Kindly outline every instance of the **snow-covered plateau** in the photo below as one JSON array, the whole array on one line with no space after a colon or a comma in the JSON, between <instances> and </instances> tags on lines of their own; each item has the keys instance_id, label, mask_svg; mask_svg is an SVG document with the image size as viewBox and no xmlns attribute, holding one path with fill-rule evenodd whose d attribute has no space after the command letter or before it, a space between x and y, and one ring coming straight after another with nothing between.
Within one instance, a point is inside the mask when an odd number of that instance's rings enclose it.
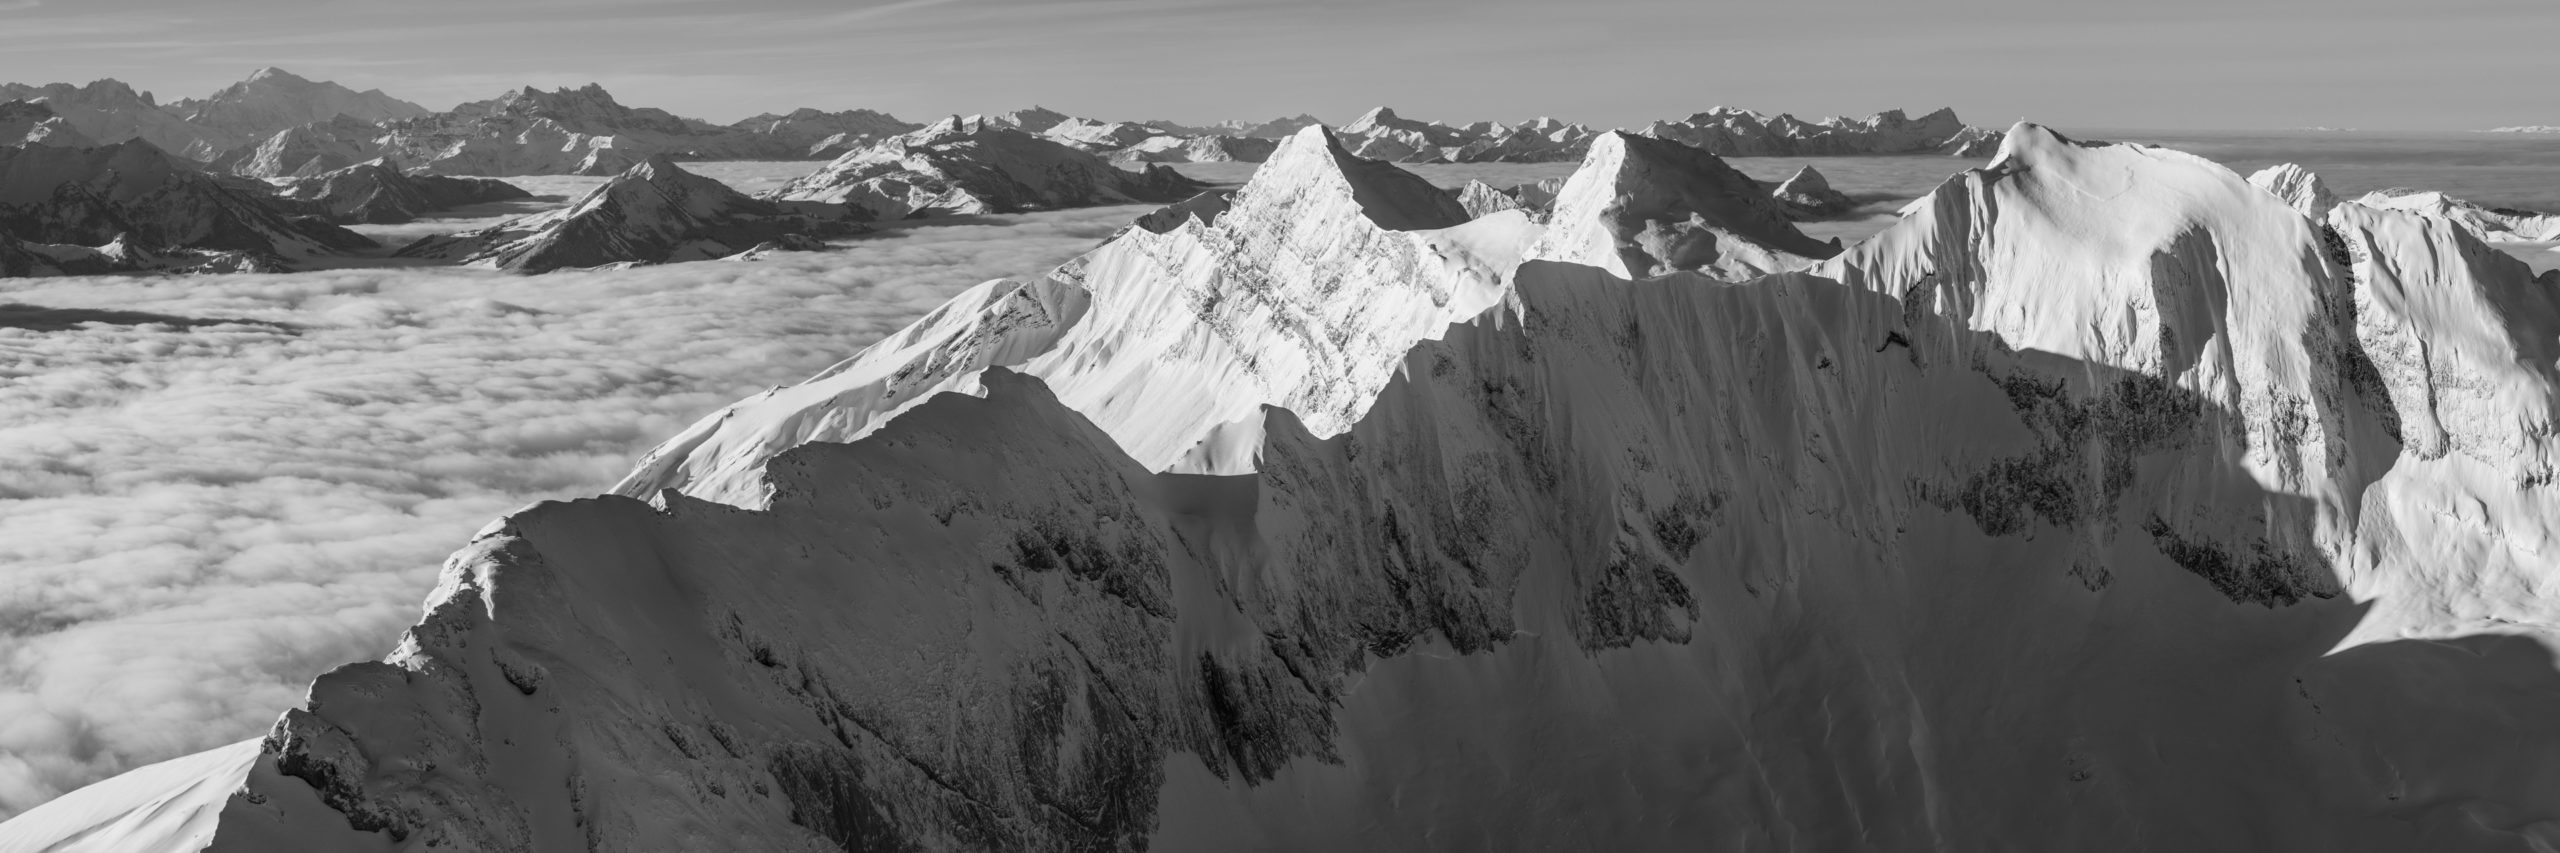
<instances>
[{"instance_id":1,"label":"snow-covered plateau","mask_svg":"<svg viewBox=\"0 0 2560 853\"><path fill-rule=\"evenodd\" d=\"M1240 189L1185 200L1041 276L987 281L803 382L749 396L673 433L606 495L530 505L491 521L447 560L417 619L383 657L331 669L260 738L132 771L0 822L0 848L57 851L1571 849L2549 850L2560 846L2560 530L2553 460L2560 377L2560 274L2534 275L2453 202L2336 201L2306 169L2250 177L2170 148L2082 142L2024 123L1873 236L1843 246L1808 236L1779 197L1709 153L1655 136L1594 133L1581 167L1532 206L1487 184L1454 195L1319 126L1291 131ZM652 167L617 179L629 193L679 177Z\"/></svg>"}]
</instances>

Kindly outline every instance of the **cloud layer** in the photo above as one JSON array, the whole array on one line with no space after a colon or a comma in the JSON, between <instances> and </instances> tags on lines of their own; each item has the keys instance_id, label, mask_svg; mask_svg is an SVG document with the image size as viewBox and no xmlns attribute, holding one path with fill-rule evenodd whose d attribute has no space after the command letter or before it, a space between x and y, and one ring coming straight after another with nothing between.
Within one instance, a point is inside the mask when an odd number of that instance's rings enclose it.
<instances>
[{"instance_id":1,"label":"cloud layer","mask_svg":"<svg viewBox=\"0 0 2560 853\"><path fill-rule=\"evenodd\" d=\"M416 613L441 559L489 519L534 500L594 494L618 479L639 452L712 409L771 385L798 381L985 278L1037 274L1095 244L1138 211L1107 207L892 231L826 254L785 254L761 263L697 263L619 272L521 277L450 270L347 270L283 276L0 281L0 304L98 310L99 321L62 329L67 312L16 312L45 322L0 323L0 819L121 770L259 734L326 668L384 654Z\"/></svg>"}]
</instances>

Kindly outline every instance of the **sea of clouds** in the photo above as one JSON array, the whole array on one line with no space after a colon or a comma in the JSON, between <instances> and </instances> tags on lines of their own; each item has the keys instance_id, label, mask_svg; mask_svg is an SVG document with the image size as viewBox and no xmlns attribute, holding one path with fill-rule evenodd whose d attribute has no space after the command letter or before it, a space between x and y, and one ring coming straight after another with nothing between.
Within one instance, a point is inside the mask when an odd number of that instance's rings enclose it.
<instances>
[{"instance_id":1,"label":"sea of clouds","mask_svg":"<svg viewBox=\"0 0 2560 853\"><path fill-rule=\"evenodd\" d=\"M1036 275L1098 243L1144 208L1113 207L900 228L842 244L839 251L534 277L449 269L352 269L284 275L159 278L0 279L0 819L121 770L260 735L327 668L387 654L431 587L439 562L490 519L533 501L595 494L619 479L642 451L717 407L774 385L794 382L882 337L967 287L990 278Z\"/></svg>"}]
</instances>

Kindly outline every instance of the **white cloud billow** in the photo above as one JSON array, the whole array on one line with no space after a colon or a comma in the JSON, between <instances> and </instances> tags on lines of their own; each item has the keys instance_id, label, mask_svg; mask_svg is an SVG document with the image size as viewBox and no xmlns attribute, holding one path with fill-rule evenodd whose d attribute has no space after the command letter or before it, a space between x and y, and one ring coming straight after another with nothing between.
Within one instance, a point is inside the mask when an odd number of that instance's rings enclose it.
<instances>
[{"instance_id":1,"label":"white cloud billow","mask_svg":"<svg viewBox=\"0 0 2560 853\"><path fill-rule=\"evenodd\" d=\"M1034 275L1090 247L1132 216L1132 208L1102 208L890 232L826 254L782 254L762 263L697 263L619 272L524 277L449 270L352 270L283 276L22 280L0 284L0 303L247 321L220 325L130 325L134 317L51 331L0 309L0 819L122 769L257 735L326 668L388 652L446 555L489 519L532 500L594 494L621 477L637 453L712 409L770 385L797 381L988 277Z\"/></svg>"}]
</instances>

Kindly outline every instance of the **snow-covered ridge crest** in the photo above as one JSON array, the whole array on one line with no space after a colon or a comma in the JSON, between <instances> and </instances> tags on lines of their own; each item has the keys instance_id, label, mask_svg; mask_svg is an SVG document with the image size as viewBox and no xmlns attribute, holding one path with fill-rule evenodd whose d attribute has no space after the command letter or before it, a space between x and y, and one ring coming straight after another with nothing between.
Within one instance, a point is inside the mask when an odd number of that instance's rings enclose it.
<instances>
[{"instance_id":1,"label":"snow-covered ridge crest","mask_svg":"<svg viewBox=\"0 0 2560 853\"><path fill-rule=\"evenodd\" d=\"M666 489L739 506L761 507L771 496L763 465L781 451L810 442L851 442L936 392L983 393L976 376L987 367L1004 366L1038 377L1150 469L1232 474L1249 470L1262 405L1289 407L1320 435L1331 435L1358 418L1412 344L1499 304L1521 248L1537 230L1516 212L1472 221L1448 194L1389 164L1359 160L1319 126L1291 136L1212 223L1186 218L1164 234L1137 227L1038 282L999 280L980 285L911 327L798 385L780 388L715 413L649 453L614 493L646 498Z\"/></svg>"},{"instance_id":2,"label":"snow-covered ridge crest","mask_svg":"<svg viewBox=\"0 0 2560 853\"><path fill-rule=\"evenodd\" d=\"M2252 175L2247 180L2252 184L2270 192L2307 217L2318 220L2340 201L2316 174L2292 162L2270 166Z\"/></svg>"},{"instance_id":3,"label":"snow-covered ridge crest","mask_svg":"<svg viewBox=\"0 0 2560 853\"><path fill-rule=\"evenodd\" d=\"M2265 837L2320 850L2518 849L2560 823L2560 779L2512 770L2560 755L2560 678L2534 642L2468 634L2560 631L2550 482L2514 479L2500 454L2546 437L2560 310L2538 282L2439 217L2345 206L2318 223L2213 163L2143 146L2085 145L2021 124L1994 165L1951 181L1882 236L1812 270L1728 283L1683 271L1632 282L1585 263L1516 261L1535 233L1508 210L1454 229L1381 229L1377 170L1353 170L1321 131L1292 138L1276 180L1132 230L1038 284L993 283L810 383L791 405L732 407L666 459L752 462L759 512L673 495L541 503L489 526L448 563L425 613L388 659L333 670L273 729L246 772L219 754L13 827L40 839L178 802L153 790L228 791L217 849L1431 849L1686 849L1705 833L1790 849L2140 849L2154 837ZM759 428L790 419L879 432L850 444ZM887 419L856 397L952 390ZM1163 476L1164 472L1250 461L1254 477Z\"/></svg>"},{"instance_id":4,"label":"snow-covered ridge crest","mask_svg":"<svg viewBox=\"0 0 2560 853\"><path fill-rule=\"evenodd\" d=\"M2156 377L2230 414L2219 440L2244 457L2261 487L2307 501L2269 507L2269 514L2315 513L2319 542L2275 543L2277 550L2336 553L2352 525L2352 495L2334 474L2357 463L2340 384L2339 354L2349 348L2332 303L2338 271L2306 216L2217 163L2182 152L2140 145L2079 142L2023 121L2008 131L1992 164L1958 176L1907 210L1903 221L1812 271L1857 287L1877 290L2023 349L2045 351ZM2237 531L2253 522L2198 518L2178 522Z\"/></svg>"}]
</instances>

